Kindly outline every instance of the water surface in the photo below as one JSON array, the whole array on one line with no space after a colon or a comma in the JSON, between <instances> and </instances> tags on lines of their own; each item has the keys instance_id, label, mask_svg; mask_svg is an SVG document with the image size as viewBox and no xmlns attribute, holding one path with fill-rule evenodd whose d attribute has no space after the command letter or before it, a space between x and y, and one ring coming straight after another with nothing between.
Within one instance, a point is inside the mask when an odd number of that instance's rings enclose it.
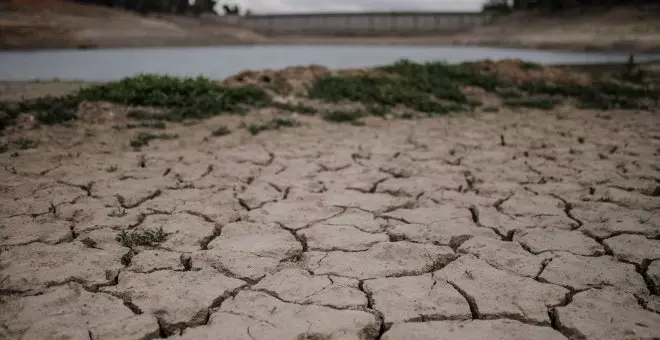
<instances>
[{"instance_id":1,"label":"water surface","mask_svg":"<svg viewBox=\"0 0 660 340\"><path fill-rule=\"evenodd\" d=\"M318 64L335 69L373 66L391 63L403 58L419 62L443 60L452 63L485 59L519 58L534 62L550 64L572 64L622 62L627 60L628 55L624 53L568 52L545 51L522 49L454 46L421 46L381 45L377 46L343 45L257 45L246 46L116 49L22 51L0 52L0 80L26 80L58 78L64 80L106 81L115 80L140 73L154 73L178 76L193 76L202 75L216 79L222 79L247 69L281 68L291 66ZM660 56L636 55L638 61L660 59Z\"/></svg>"}]
</instances>

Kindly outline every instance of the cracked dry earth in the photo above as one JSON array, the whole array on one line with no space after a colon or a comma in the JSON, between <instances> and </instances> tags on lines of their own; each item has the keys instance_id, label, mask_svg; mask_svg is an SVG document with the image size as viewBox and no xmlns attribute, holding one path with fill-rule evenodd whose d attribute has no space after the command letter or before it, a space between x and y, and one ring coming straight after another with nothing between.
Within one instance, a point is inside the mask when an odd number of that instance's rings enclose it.
<instances>
[{"instance_id":1,"label":"cracked dry earth","mask_svg":"<svg viewBox=\"0 0 660 340\"><path fill-rule=\"evenodd\" d=\"M660 122L656 113L566 111L562 113L506 113L454 116L412 121L367 120L367 126L334 125L307 117L303 127L266 132L254 137L241 132L203 142L201 125L179 127L180 140L154 142L140 152L131 151L119 137L85 144L50 143L15 157L2 155L0 211L1 272L0 339L19 339L257 339L413 339L602 340L660 339ZM116 240L118 232L161 228L170 235L158 247L127 249ZM52 132L63 140L73 137Z\"/></svg>"}]
</instances>

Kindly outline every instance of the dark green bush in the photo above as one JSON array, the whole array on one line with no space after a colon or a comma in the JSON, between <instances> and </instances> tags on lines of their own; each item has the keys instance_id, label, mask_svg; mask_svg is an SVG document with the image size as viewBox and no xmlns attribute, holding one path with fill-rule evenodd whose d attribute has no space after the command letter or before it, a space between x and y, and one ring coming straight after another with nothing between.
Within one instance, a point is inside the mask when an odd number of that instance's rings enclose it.
<instances>
[{"instance_id":1,"label":"dark green bush","mask_svg":"<svg viewBox=\"0 0 660 340\"><path fill-rule=\"evenodd\" d=\"M515 108L523 107L528 108L535 108L545 110L550 110L554 108L557 103L553 100L545 98L522 98L520 99L508 99L503 102L504 106Z\"/></svg>"}]
</instances>

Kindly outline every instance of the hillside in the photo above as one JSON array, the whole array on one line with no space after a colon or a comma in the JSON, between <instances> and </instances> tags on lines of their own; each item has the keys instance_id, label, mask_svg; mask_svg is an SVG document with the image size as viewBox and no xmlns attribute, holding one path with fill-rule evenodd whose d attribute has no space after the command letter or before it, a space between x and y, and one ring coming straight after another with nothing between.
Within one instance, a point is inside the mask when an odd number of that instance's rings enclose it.
<instances>
[{"instance_id":1,"label":"hillside","mask_svg":"<svg viewBox=\"0 0 660 340\"><path fill-rule=\"evenodd\" d=\"M165 15L140 16L134 13L116 9L78 4L60 0L13 0L0 10L0 48L6 49L29 48L65 48L147 46L180 45L201 45L243 43L253 43L263 41L263 37L251 31L220 25L211 17L194 18Z\"/></svg>"},{"instance_id":2,"label":"hillside","mask_svg":"<svg viewBox=\"0 0 660 340\"><path fill-rule=\"evenodd\" d=\"M547 49L592 50L601 50L647 52L660 52L660 10L643 10L639 8L627 7L620 7L615 9L601 11L588 14L566 13L551 15L544 13L532 13L526 12L509 15L493 25L455 36L454 43L472 45L476 44Z\"/></svg>"}]
</instances>

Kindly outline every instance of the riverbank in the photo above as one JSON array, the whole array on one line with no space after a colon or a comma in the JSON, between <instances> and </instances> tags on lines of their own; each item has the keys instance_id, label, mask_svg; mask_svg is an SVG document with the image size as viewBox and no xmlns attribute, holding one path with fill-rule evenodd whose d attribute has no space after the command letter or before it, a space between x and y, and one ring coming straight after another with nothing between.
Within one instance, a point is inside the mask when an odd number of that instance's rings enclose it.
<instances>
[{"instance_id":1,"label":"riverbank","mask_svg":"<svg viewBox=\"0 0 660 340\"><path fill-rule=\"evenodd\" d=\"M323 36L268 36L235 26L220 23L209 16L199 18L161 15L140 16L134 13L108 8L54 1L49 7L48 2L39 6L16 6L0 11L0 50L28 50L74 48L168 47L177 46L223 46L269 44L300 44L419 45L452 45L526 48L546 50L591 51L641 53L660 53L660 16L657 12L643 11L631 8L617 8L604 12L590 14L552 15L533 13L519 13L506 16L487 26L456 34L417 36L346 37Z\"/></svg>"}]
</instances>

